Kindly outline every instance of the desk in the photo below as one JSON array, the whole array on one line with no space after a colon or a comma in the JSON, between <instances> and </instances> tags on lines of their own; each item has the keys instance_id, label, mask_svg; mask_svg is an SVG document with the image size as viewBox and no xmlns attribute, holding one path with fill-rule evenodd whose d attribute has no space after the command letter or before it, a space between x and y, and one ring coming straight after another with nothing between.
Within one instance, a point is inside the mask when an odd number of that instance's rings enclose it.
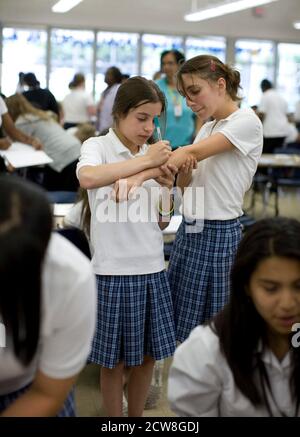
<instances>
[{"instance_id":1,"label":"desk","mask_svg":"<svg viewBox=\"0 0 300 437\"><path fill-rule=\"evenodd\" d=\"M258 164L258 168L300 168L300 154L262 154ZM264 206L266 207L267 200L266 191L270 191L270 188L273 186L275 190L275 214L277 217L279 213L278 190L278 179L281 179L275 175L277 174L269 175L265 175L269 180L265 182L264 201Z\"/></svg>"},{"instance_id":2,"label":"desk","mask_svg":"<svg viewBox=\"0 0 300 437\"><path fill-rule=\"evenodd\" d=\"M262 154L258 164L258 167L267 167L271 168L286 167L300 167L300 155L288 154Z\"/></svg>"}]
</instances>

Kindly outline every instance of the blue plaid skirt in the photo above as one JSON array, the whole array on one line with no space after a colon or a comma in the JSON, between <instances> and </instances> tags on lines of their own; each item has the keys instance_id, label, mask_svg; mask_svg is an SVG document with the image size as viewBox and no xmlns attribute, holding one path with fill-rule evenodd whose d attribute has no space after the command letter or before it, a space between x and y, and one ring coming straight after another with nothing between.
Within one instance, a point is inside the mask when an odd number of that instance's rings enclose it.
<instances>
[{"instance_id":1,"label":"blue plaid skirt","mask_svg":"<svg viewBox=\"0 0 300 437\"><path fill-rule=\"evenodd\" d=\"M183 342L189 335L192 329L208 320L221 310L228 301L230 290L230 271L239 242L241 238L242 227L238 219L224 221L214 220L204 220L203 231L192 233L184 219L178 230L170 258L168 274L172 293L175 316L176 334L177 341Z\"/></svg>"},{"instance_id":2,"label":"blue plaid skirt","mask_svg":"<svg viewBox=\"0 0 300 437\"><path fill-rule=\"evenodd\" d=\"M73 388L66 399L62 408L57 415L57 417L72 417L76 416L75 404L74 393L74 388ZM27 386L14 392L4 395L0 395L0 413L3 411L20 396L26 392L29 389L30 385L27 385Z\"/></svg>"},{"instance_id":3,"label":"blue plaid skirt","mask_svg":"<svg viewBox=\"0 0 300 437\"><path fill-rule=\"evenodd\" d=\"M143 363L145 355L149 355L157 361L173 355L176 347L174 317L171 294L166 272L162 271L158 273L128 276L115 276L97 275L98 301L98 308L97 325L90 355L88 361L99 364L107 368L113 368L122 360L126 366L137 366Z\"/></svg>"}]
</instances>

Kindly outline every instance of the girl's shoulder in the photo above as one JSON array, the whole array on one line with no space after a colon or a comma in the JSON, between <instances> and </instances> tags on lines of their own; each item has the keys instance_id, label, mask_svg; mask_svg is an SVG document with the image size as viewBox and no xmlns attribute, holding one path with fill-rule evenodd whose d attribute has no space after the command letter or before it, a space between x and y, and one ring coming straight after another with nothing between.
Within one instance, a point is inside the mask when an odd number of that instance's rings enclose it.
<instances>
[{"instance_id":1,"label":"girl's shoulder","mask_svg":"<svg viewBox=\"0 0 300 437\"><path fill-rule=\"evenodd\" d=\"M219 354L220 350L220 342L218 336L211 325L200 325L193 329L190 335L186 341L195 344L200 348L209 351L215 356Z\"/></svg>"}]
</instances>

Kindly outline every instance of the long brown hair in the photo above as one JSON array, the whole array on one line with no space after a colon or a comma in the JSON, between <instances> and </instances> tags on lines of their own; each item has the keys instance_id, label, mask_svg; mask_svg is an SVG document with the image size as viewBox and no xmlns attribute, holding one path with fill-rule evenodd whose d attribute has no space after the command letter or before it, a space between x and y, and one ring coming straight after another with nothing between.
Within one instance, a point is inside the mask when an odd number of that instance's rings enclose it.
<instances>
[{"instance_id":1,"label":"long brown hair","mask_svg":"<svg viewBox=\"0 0 300 437\"><path fill-rule=\"evenodd\" d=\"M249 297L247 291L251 277L261 261L273 256L296 260L300 261L300 222L293 219L278 217L270 219L265 219L258 222L247 231L239 246L231 272L231 293L229 303L212 321L211 325L219 337L221 350L226 359L231 370L236 384L242 393L255 405L265 405L271 415L273 414L264 390L269 384L267 372L263 370L263 362L257 348L260 340L265 348L267 344L266 335L266 323ZM291 347L291 357L292 363L290 381L290 389L297 408L300 404L300 348ZM260 383L255 377L255 369L259 370L260 378Z\"/></svg>"},{"instance_id":2,"label":"long brown hair","mask_svg":"<svg viewBox=\"0 0 300 437\"><path fill-rule=\"evenodd\" d=\"M140 76L136 76L126 80L119 88L117 92L112 111L112 115L114 120L115 125L117 125L119 120L126 117L131 109L136 108L147 103L156 103L160 102L162 105L162 109L160 117L161 126L164 131L165 125L166 101L165 96L156 83L151 80L148 80ZM148 141L150 143L155 141L152 136Z\"/></svg>"},{"instance_id":3,"label":"long brown hair","mask_svg":"<svg viewBox=\"0 0 300 437\"><path fill-rule=\"evenodd\" d=\"M52 217L50 205L45 195L41 189L23 179L12 176L1 175L0 180L0 274L1 282L0 305L0 313L12 342L16 358L24 365L29 364L36 352L40 335L40 329L42 302L42 278L43 264L52 228Z\"/></svg>"},{"instance_id":4,"label":"long brown hair","mask_svg":"<svg viewBox=\"0 0 300 437\"><path fill-rule=\"evenodd\" d=\"M34 115L44 120L52 120L51 116L44 111L36 108L21 94L17 93L5 99L9 114L15 122L19 116L24 116L25 119L29 114Z\"/></svg>"},{"instance_id":5,"label":"long brown hair","mask_svg":"<svg viewBox=\"0 0 300 437\"><path fill-rule=\"evenodd\" d=\"M219 78L224 78L226 82L226 91L233 101L237 101L238 102L242 100L238 95L238 93L240 86L240 73L228 65L223 63L221 60L214 56L210 55L200 55L186 61L180 68L177 74L177 88L180 93L186 95L186 94L182 77L183 74L194 74L198 75L203 79L213 82L217 82Z\"/></svg>"}]
</instances>

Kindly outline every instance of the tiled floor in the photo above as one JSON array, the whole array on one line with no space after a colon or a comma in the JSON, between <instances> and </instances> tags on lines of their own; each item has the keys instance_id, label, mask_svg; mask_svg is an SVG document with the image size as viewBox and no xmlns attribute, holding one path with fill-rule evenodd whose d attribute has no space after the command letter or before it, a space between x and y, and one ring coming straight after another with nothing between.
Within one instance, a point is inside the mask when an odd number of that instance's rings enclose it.
<instances>
[{"instance_id":1,"label":"tiled floor","mask_svg":"<svg viewBox=\"0 0 300 437\"><path fill-rule=\"evenodd\" d=\"M95 365L88 365L80 375L76 390L76 396L78 416L105 416L101 407L101 398L99 386L99 368ZM279 207L280 215L300 219L300 190L292 189L280 190L279 195ZM264 217L270 217L274 215L274 194L271 194L268 200L268 206L263 206L262 197L258 192L255 197L255 207L250 212L249 207L252 197L252 193L250 192L246 195L245 202L245 208L251 216L257 219ZM144 416L165 417L174 415L169 408L167 400L167 380L168 372L171 362L171 358L164 362L163 385L163 392L160 400L155 409L149 410L145 410Z\"/></svg>"}]
</instances>

